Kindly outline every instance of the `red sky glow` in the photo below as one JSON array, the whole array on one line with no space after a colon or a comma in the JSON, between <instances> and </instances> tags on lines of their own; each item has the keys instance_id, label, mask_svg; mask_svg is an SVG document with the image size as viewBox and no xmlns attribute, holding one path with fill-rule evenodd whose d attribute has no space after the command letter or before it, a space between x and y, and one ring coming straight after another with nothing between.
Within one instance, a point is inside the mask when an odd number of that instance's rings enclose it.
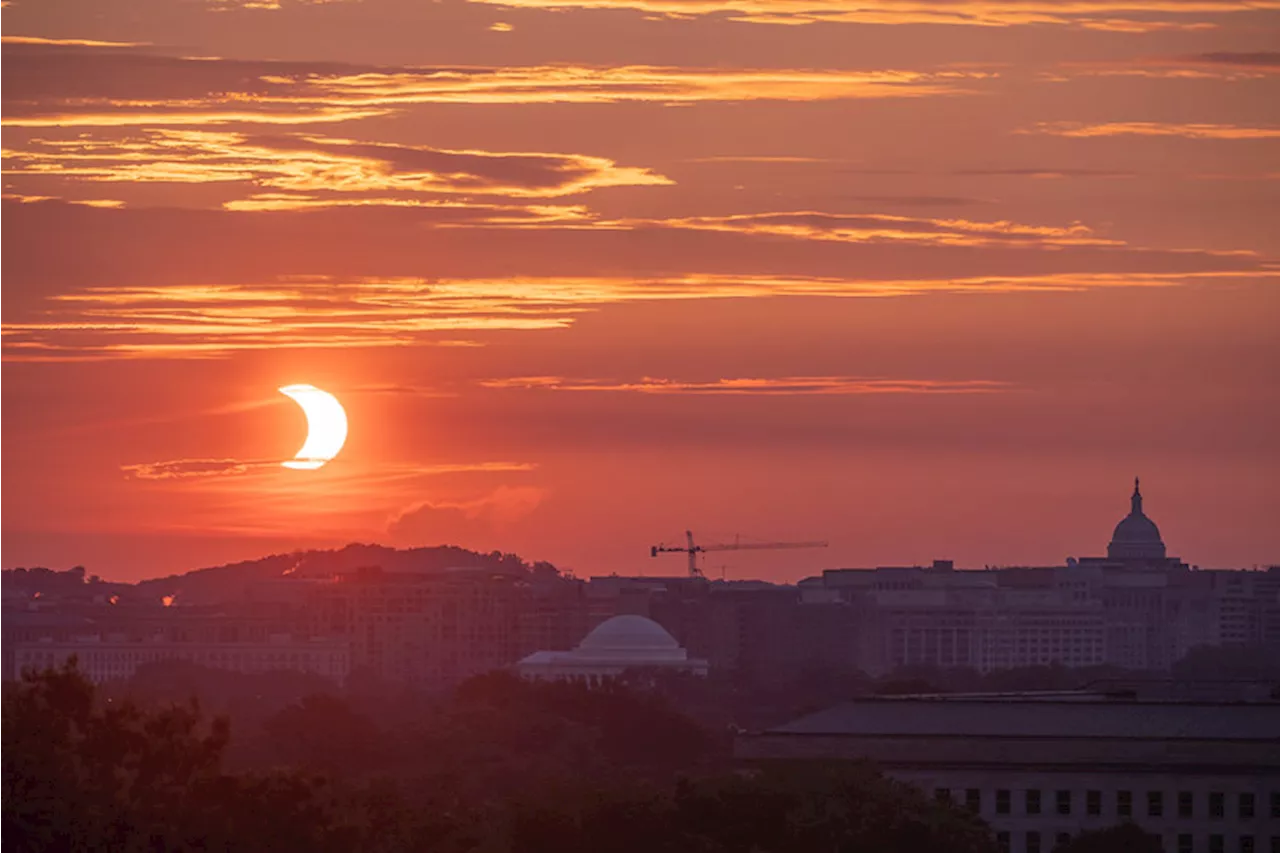
<instances>
[{"instance_id":1,"label":"red sky glow","mask_svg":"<svg viewBox=\"0 0 1280 853\"><path fill-rule=\"evenodd\" d=\"M1200 566L1243 567L1280 561L1280 2L1265 0L334 0L10 0L3 8L3 566L82 566L108 579L133 580L277 552L358 542L510 550L584 575L682 572L680 556L651 560L648 547L692 529L701 540L829 540L828 549L715 554L708 575L792 580L826 568L953 559L958 566L1045 564L1102 553L1136 475L1172 554ZM340 455L315 471L283 468L307 432L301 411L275 389L312 384L343 402L350 428Z\"/></svg>"}]
</instances>

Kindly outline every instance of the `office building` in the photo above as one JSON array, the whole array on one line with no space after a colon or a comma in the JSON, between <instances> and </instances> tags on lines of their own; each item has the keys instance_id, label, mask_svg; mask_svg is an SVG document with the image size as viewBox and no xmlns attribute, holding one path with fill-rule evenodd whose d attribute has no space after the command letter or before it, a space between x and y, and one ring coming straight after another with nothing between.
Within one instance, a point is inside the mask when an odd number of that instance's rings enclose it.
<instances>
[{"instance_id":1,"label":"office building","mask_svg":"<svg viewBox=\"0 0 1280 853\"><path fill-rule=\"evenodd\" d=\"M1002 852L1045 853L1070 836L1130 821L1159 836L1169 853L1261 853L1280 850L1280 704L1155 702L1087 694L1060 695L913 697L859 701L807 716L773 730L738 736L734 754L744 762L870 760L889 775L924 789L928 794L971 808L992 827Z\"/></svg>"}]
</instances>

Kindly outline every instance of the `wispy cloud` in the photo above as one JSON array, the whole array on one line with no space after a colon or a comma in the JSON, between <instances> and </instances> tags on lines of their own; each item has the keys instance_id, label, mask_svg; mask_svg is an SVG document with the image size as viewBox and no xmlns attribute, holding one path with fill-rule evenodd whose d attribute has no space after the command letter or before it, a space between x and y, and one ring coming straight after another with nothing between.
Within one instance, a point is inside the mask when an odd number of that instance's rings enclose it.
<instances>
[{"instance_id":1,"label":"wispy cloud","mask_svg":"<svg viewBox=\"0 0 1280 853\"><path fill-rule=\"evenodd\" d=\"M574 154L450 150L307 135L256 135L207 131L157 130L115 139L31 140L23 150L5 150L6 174L103 182L241 183L261 197L261 188L300 194L317 192L434 194L456 193L526 197L555 197L610 186L668 185L671 181L646 169L621 166L605 158ZM289 196L260 198L258 208L287 208ZM293 207L316 205L320 200L303 196Z\"/></svg>"},{"instance_id":2,"label":"wispy cloud","mask_svg":"<svg viewBox=\"0 0 1280 853\"><path fill-rule=\"evenodd\" d=\"M281 465L282 460L218 458L187 458L122 465L120 470L130 478L142 480L168 480L235 476L266 472L283 472L281 476L291 476ZM461 473L526 472L534 470L537 466L531 463L509 462L479 462L400 465L388 464L361 471L358 476L365 478L372 476L382 482ZM331 463L330 467L341 468L342 463Z\"/></svg>"},{"instance_id":3,"label":"wispy cloud","mask_svg":"<svg viewBox=\"0 0 1280 853\"><path fill-rule=\"evenodd\" d=\"M963 219L922 218L884 214L834 214L815 211L799 211L735 215L719 217L688 217L663 220L628 220L624 223L633 227L655 227L734 232L809 240L843 242L901 242L961 246L972 246L1002 244L1041 245L1121 245L1120 241L1104 239L1096 235L1085 225L1077 223L1066 226L1039 226L1006 221L978 221Z\"/></svg>"},{"instance_id":4,"label":"wispy cloud","mask_svg":"<svg viewBox=\"0 0 1280 853\"><path fill-rule=\"evenodd\" d=\"M411 105L453 103L490 104L657 102L667 104L756 101L817 101L874 98L904 98L964 94L997 73L982 69L784 69L555 65L512 67L384 68L322 63L249 62L219 59L189 59L134 52L69 52L40 44L23 44L4 56L6 84L4 125L15 127L169 127L238 124L299 125L353 121L381 116Z\"/></svg>"},{"instance_id":5,"label":"wispy cloud","mask_svg":"<svg viewBox=\"0 0 1280 853\"><path fill-rule=\"evenodd\" d=\"M956 176L973 177L1017 177L1039 179L1066 179L1070 178L1103 179L1130 178L1138 176L1138 172L1101 169L1090 169L1044 166L1046 167L1028 167L954 170L951 174Z\"/></svg>"},{"instance_id":6,"label":"wispy cloud","mask_svg":"<svg viewBox=\"0 0 1280 853\"><path fill-rule=\"evenodd\" d=\"M1060 63L1051 69L1038 72L1038 79L1059 82L1065 82L1080 78L1099 77L1137 77L1157 79L1184 80L1250 81L1267 79L1280 71L1280 53L1262 52L1209 52L1197 54L1141 57L1125 61L1076 61Z\"/></svg>"},{"instance_id":7,"label":"wispy cloud","mask_svg":"<svg viewBox=\"0 0 1280 853\"><path fill-rule=\"evenodd\" d=\"M1213 29L1219 16L1280 8L1277 0L1016 0L1007 3L1000 0L470 0L498 6L555 10L572 9L632 9L663 16L724 15L732 20L768 24L845 23L902 25L923 24L998 27L1029 25L1055 25L1124 32L1149 32L1170 29Z\"/></svg>"},{"instance_id":8,"label":"wispy cloud","mask_svg":"<svg viewBox=\"0 0 1280 853\"><path fill-rule=\"evenodd\" d=\"M298 99L365 107L387 107L420 103L614 103L636 101L679 103L706 101L808 101L929 96L965 92L964 84L997 76L995 72L977 69L910 70L889 68L884 70L701 68L649 66L596 67L576 66L539 66L438 71L408 69L398 73L366 73L342 76L272 79L296 86L292 94Z\"/></svg>"},{"instance_id":9,"label":"wispy cloud","mask_svg":"<svg viewBox=\"0 0 1280 853\"><path fill-rule=\"evenodd\" d=\"M24 204L51 201L63 201L67 203L91 207L106 208L120 208L126 204L121 200L105 199L61 199L57 196L37 195L27 195L19 193L4 193L0 197L4 200Z\"/></svg>"},{"instance_id":10,"label":"wispy cloud","mask_svg":"<svg viewBox=\"0 0 1280 853\"><path fill-rule=\"evenodd\" d=\"M1280 70L1280 51L1235 52L1231 51L1214 51L1175 57L1172 61L1186 64L1227 66L1258 69L1273 71Z\"/></svg>"},{"instance_id":11,"label":"wispy cloud","mask_svg":"<svg viewBox=\"0 0 1280 853\"><path fill-rule=\"evenodd\" d=\"M1011 384L989 380L963 380L895 379L878 377L824 376L800 376L757 378L723 378L710 381L690 381L647 377L634 381L611 381L569 378L553 376L528 376L484 380L479 383L485 388L590 392L623 392L663 395L767 396L895 394L966 393L990 393L1011 390Z\"/></svg>"},{"instance_id":12,"label":"wispy cloud","mask_svg":"<svg viewBox=\"0 0 1280 853\"><path fill-rule=\"evenodd\" d=\"M1167 287L1199 282L1228 282L1237 278L1280 278L1280 272L1254 271L1189 273L1067 273L896 280L792 276L687 275L662 278L593 277L319 280L268 284L148 288L106 287L54 297L43 321L5 323L5 357L18 362L129 358L210 358L259 349L388 347L439 343L453 345L465 333L565 328L582 314L608 304L639 301L780 297L866 298L950 292L973 293L1044 292L1123 287Z\"/></svg>"},{"instance_id":13,"label":"wispy cloud","mask_svg":"<svg viewBox=\"0 0 1280 853\"><path fill-rule=\"evenodd\" d=\"M437 499L417 501L396 513L387 525L387 532L399 541L474 542L476 536L484 536L527 517L540 507L549 495L549 491L541 487L503 485L486 494L468 499Z\"/></svg>"},{"instance_id":14,"label":"wispy cloud","mask_svg":"<svg viewBox=\"0 0 1280 853\"><path fill-rule=\"evenodd\" d=\"M1280 138L1280 127L1201 123L1127 122L1091 123L1069 122L1043 122L1018 132L1083 138L1094 137L1139 136L1179 137L1193 139L1248 140Z\"/></svg>"},{"instance_id":15,"label":"wispy cloud","mask_svg":"<svg viewBox=\"0 0 1280 853\"><path fill-rule=\"evenodd\" d=\"M146 42L125 42L70 38L49 38L33 36L21 36L7 35L0 38L0 43L7 45L19 45L57 47L92 48L133 48L145 46Z\"/></svg>"},{"instance_id":16,"label":"wispy cloud","mask_svg":"<svg viewBox=\"0 0 1280 853\"><path fill-rule=\"evenodd\" d=\"M121 470L129 477L145 480L166 480L241 475L255 469L280 466L278 461L205 458L192 458L132 464L121 466Z\"/></svg>"},{"instance_id":17,"label":"wispy cloud","mask_svg":"<svg viewBox=\"0 0 1280 853\"><path fill-rule=\"evenodd\" d=\"M292 110L288 112L242 111L212 109L207 111L180 111L161 104L154 111L86 112L58 112L36 115L16 115L4 118L3 126L33 128L80 127L197 126L237 124L304 125L355 121L387 115L388 110L325 108Z\"/></svg>"}]
</instances>

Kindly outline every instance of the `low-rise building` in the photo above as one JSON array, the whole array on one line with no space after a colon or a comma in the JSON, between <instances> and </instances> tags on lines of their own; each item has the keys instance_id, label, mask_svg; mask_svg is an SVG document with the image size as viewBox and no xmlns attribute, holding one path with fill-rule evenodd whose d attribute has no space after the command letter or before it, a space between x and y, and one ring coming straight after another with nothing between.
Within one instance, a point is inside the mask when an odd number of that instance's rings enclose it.
<instances>
[{"instance_id":1,"label":"low-rise building","mask_svg":"<svg viewBox=\"0 0 1280 853\"><path fill-rule=\"evenodd\" d=\"M1280 703L1150 702L1091 693L981 697L945 696L870 699L846 704L765 732L739 736L734 748L738 758L748 762L811 760L870 760L891 776L974 810L994 829L1001 850L1010 853L1047 853L1058 843L1077 833L1131 821L1160 837L1168 853L1263 853L1280 850Z\"/></svg>"},{"instance_id":2,"label":"low-rise building","mask_svg":"<svg viewBox=\"0 0 1280 853\"><path fill-rule=\"evenodd\" d=\"M234 642L176 642L166 639L135 640L120 636L91 635L57 640L50 638L25 643L13 650L15 674L31 669L38 670L60 667L74 657L78 670L94 683L129 680L145 664L167 661L183 661L213 668L245 673L255 673L286 670L322 676L340 684L345 681L350 671L350 646L346 641L333 639L297 639L282 634L262 641Z\"/></svg>"}]
</instances>

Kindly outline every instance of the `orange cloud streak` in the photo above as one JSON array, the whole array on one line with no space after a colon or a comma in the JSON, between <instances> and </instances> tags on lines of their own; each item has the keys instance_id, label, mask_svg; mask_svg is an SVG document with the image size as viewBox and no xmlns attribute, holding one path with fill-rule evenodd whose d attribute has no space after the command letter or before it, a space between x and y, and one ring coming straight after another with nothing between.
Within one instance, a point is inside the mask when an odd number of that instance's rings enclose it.
<instances>
[{"instance_id":1,"label":"orange cloud streak","mask_svg":"<svg viewBox=\"0 0 1280 853\"><path fill-rule=\"evenodd\" d=\"M1079 245L1122 245L1122 241L1108 240L1094 236L1089 228L1079 223L1066 227L1034 226L1006 221L986 222L957 219L930 219L880 214L841 215L809 211L714 217L691 217L662 220L628 220L621 223L631 227L656 227L719 231L789 237L798 239L843 242L911 242L940 245L971 246L1000 244Z\"/></svg>"},{"instance_id":2,"label":"orange cloud streak","mask_svg":"<svg viewBox=\"0 0 1280 853\"><path fill-rule=\"evenodd\" d=\"M1120 122L1093 124L1073 122L1046 122L1018 132L1085 138L1132 135L1149 136L1181 137L1191 139L1215 139L1232 140L1280 138L1280 127L1256 127L1222 124L1192 123Z\"/></svg>"},{"instance_id":3,"label":"orange cloud streak","mask_svg":"<svg viewBox=\"0 0 1280 853\"><path fill-rule=\"evenodd\" d=\"M646 377L634 382L609 382L548 376L535 376L485 380L480 383L483 387L498 389L616 392L668 395L677 394L712 395L851 395L874 394L963 393L988 393L1009 390L1009 383L986 380L909 380L872 377L823 376L760 378L723 378L707 382L695 382Z\"/></svg>"},{"instance_id":4,"label":"orange cloud streak","mask_svg":"<svg viewBox=\"0 0 1280 853\"><path fill-rule=\"evenodd\" d=\"M1280 271L1187 273L1097 273L896 280L786 276L685 275L667 278L582 277L479 279L402 279L312 280L261 285L183 286L147 288L107 287L53 297L42 321L4 324L5 357L15 361L52 361L127 358L219 358L238 351L272 348L367 348L429 343L458 344L456 339L436 341L435 335L471 332L565 328L579 315L608 304L637 301L778 297L882 297L944 292L986 293L1064 291L1119 287L1169 286L1243 278L1280 280Z\"/></svg>"},{"instance_id":5,"label":"orange cloud streak","mask_svg":"<svg viewBox=\"0 0 1280 853\"><path fill-rule=\"evenodd\" d=\"M268 196L265 204L241 206L248 209L320 206L304 195L320 190L353 193L457 193L535 197L563 196L611 186L667 185L672 181L646 169L620 166L609 159L575 154L434 149L429 147L390 145L311 135L256 136L209 131L161 130L122 140L30 141L24 150L5 150L6 173L110 182L238 183L304 194L297 204L280 204L290 197Z\"/></svg>"},{"instance_id":6,"label":"orange cloud streak","mask_svg":"<svg viewBox=\"0 0 1280 853\"><path fill-rule=\"evenodd\" d=\"M257 78L244 79L247 72L228 62L227 91L212 91L204 76L209 60L160 58L173 83L145 90L162 96L123 101L94 86L92 57L79 59L86 64L65 97L44 90L24 98L24 81L46 77L53 57L36 57L46 64L33 65L6 94L4 126L33 128L52 127L208 126L238 123L284 125L347 122L387 115L392 109L417 104L452 103L505 104L531 103L720 102L773 100L800 101L917 97L969 93L966 85L997 76L994 72L975 70L871 70L688 68L652 66L597 67L564 65L499 68L412 69L344 74L293 71L295 64L282 69L291 73L261 73L272 68L271 63L260 63Z\"/></svg>"},{"instance_id":7,"label":"orange cloud streak","mask_svg":"<svg viewBox=\"0 0 1280 853\"><path fill-rule=\"evenodd\" d=\"M122 42L69 38L48 38L33 36L4 36L0 38L0 43L11 45L33 45L63 47L130 48L144 46L149 43L143 42Z\"/></svg>"},{"instance_id":8,"label":"orange cloud streak","mask_svg":"<svg viewBox=\"0 0 1280 853\"><path fill-rule=\"evenodd\" d=\"M1058 0L830 0L470 0L491 5L552 10L575 9L632 9L656 15L675 17L718 14L730 15L732 20L771 24L803 24L817 22L834 22L868 24L932 24L976 26L1060 25L1128 32L1145 32L1166 29L1197 29L1215 26L1211 18L1224 14L1278 9L1278 0Z\"/></svg>"}]
</instances>

